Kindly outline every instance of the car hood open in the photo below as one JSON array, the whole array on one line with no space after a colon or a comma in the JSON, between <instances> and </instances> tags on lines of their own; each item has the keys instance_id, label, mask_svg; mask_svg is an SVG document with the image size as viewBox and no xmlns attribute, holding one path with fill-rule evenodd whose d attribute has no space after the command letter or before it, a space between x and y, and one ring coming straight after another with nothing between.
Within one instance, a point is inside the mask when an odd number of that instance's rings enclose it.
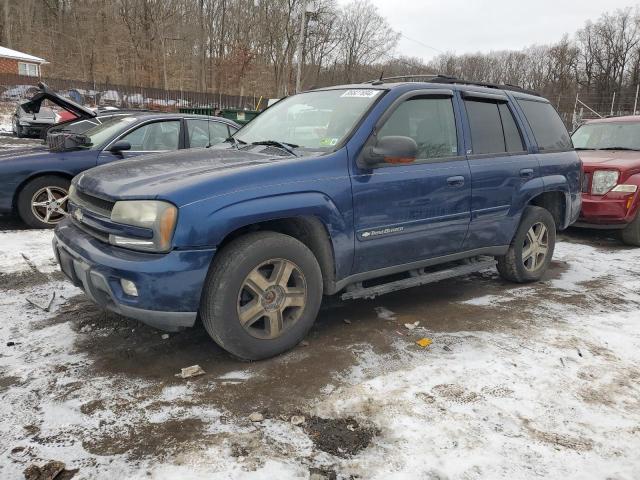
<instances>
[{"instance_id":1,"label":"car hood open","mask_svg":"<svg viewBox=\"0 0 640 480\"><path fill-rule=\"evenodd\" d=\"M47 100L74 114L79 118L93 118L97 116L96 112L69 99L65 98L48 88L46 84L40 82L38 86L40 90L28 101L20 105L25 112L34 114L39 112L43 101Z\"/></svg>"}]
</instances>

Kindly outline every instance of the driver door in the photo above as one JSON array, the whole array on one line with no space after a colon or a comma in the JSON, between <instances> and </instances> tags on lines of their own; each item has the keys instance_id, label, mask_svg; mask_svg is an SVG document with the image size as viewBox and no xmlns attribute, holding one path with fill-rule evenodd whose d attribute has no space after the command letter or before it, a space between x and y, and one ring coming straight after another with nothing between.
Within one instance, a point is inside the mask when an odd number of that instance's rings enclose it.
<instances>
[{"instance_id":1,"label":"driver door","mask_svg":"<svg viewBox=\"0 0 640 480\"><path fill-rule=\"evenodd\" d=\"M99 155L98 164L107 163L116 160L123 159L145 154L172 151L182 148L181 120L177 119L171 120L163 120L146 123L118 137L109 144L112 145L119 141L125 141L131 143L131 149L127 151L117 152L111 152L108 147Z\"/></svg>"},{"instance_id":2,"label":"driver door","mask_svg":"<svg viewBox=\"0 0 640 480\"><path fill-rule=\"evenodd\" d=\"M469 165L463 154L459 113L451 90L437 93L425 90L414 96L399 99L383 116L367 145L385 136L403 136L412 138L418 146L418 156L412 164L381 164L369 169L358 165L352 180L356 250L354 274L407 264L460 251L470 223L471 182Z\"/></svg>"}]
</instances>

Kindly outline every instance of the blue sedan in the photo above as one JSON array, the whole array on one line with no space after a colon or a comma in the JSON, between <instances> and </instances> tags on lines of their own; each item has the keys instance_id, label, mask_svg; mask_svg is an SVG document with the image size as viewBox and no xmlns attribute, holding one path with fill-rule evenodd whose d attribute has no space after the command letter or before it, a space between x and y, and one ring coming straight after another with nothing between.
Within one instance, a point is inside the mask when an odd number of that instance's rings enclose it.
<instances>
[{"instance_id":1,"label":"blue sedan","mask_svg":"<svg viewBox=\"0 0 640 480\"><path fill-rule=\"evenodd\" d=\"M135 114L114 118L92 128L79 136L51 135L48 140L49 147L37 147L18 151L13 150L0 154L0 214L18 214L25 223L34 228L52 228L66 216L68 192L71 179L80 172L99 165L143 154L191 148L204 148L224 141L240 128L236 123L222 118L183 114L144 113L139 115Z\"/></svg>"}]
</instances>

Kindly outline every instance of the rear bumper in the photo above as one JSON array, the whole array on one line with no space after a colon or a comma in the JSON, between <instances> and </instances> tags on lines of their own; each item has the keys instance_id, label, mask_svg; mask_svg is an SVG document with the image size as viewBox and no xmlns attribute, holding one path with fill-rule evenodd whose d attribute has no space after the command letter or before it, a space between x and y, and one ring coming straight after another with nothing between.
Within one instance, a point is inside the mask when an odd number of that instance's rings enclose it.
<instances>
[{"instance_id":1,"label":"rear bumper","mask_svg":"<svg viewBox=\"0 0 640 480\"><path fill-rule=\"evenodd\" d=\"M215 249L175 251L164 254L152 254L128 250L105 244L65 221L56 230L53 241L54 252L64 274L77 286L83 289L90 299L102 307L160 329L171 331L193 326L196 319L202 289ZM127 295L121 287L121 279L130 280L136 285L138 296Z\"/></svg>"}]
</instances>

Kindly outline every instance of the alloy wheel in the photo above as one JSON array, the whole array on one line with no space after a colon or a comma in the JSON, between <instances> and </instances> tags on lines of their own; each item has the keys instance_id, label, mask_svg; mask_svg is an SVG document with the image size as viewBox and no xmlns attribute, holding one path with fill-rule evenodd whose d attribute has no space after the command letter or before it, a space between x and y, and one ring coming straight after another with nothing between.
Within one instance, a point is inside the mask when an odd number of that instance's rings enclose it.
<instances>
[{"instance_id":1,"label":"alloy wheel","mask_svg":"<svg viewBox=\"0 0 640 480\"><path fill-rule=\"evenodd\" d=\"M262 339L273 339L278 337L297 322L303 313L307 296L307 289L305 277L301 270L295 263L285 259L271 259L259 265L248 274L241 286L237 302L237 310L238 318L243 328L254 337Z\"/></svg>"},{"instance_id":2,"label":"alloy wheel","mask_svg":"<svg viewBox=\"0 0 640 480\"><path fill-rule=\"evenodd\" d=\"M48 186L40 189L33 195L31 203L31 210L34 216L40 221L50 225L54 225L60 222L67 214L66 209L66 205L68 198L68 193L66 189L54 186Z\"/></svg>"},{"instance_id":3,"label":"alloy wheel","mask_svg":"<svg viewBox=\"0 0 640 480\"><path fill-rule=\"evenodd\" d=\"M545 224L541 222L537 222L529 229L525 238L522 254L523 263L526 270L532 272L537 270L544 264L548 251L548 230Z\"/></svg>"}]
</instances>

